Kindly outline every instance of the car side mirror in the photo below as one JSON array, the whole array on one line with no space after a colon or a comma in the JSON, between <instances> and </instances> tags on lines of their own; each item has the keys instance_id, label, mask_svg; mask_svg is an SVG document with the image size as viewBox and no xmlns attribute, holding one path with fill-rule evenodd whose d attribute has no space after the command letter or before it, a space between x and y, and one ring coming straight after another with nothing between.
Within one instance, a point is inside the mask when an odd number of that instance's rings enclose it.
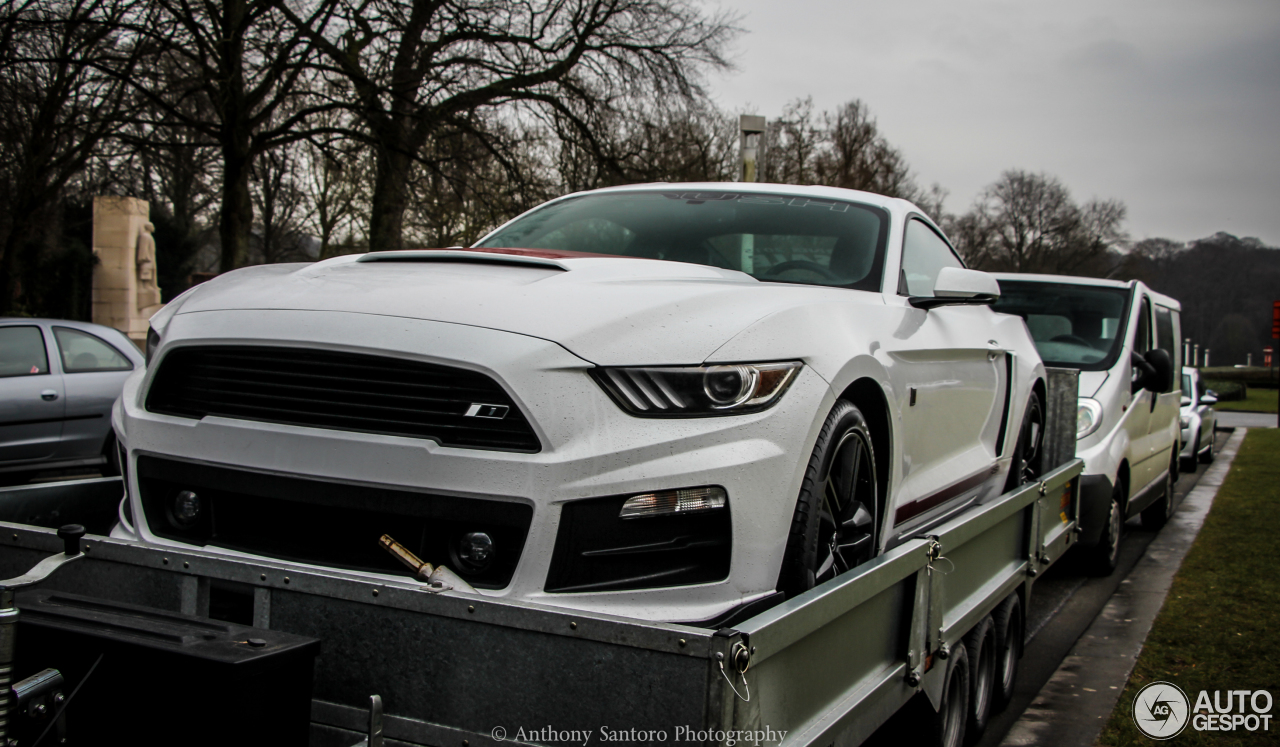
<instances>
[{"instance_id":1,"label":"car side mirror","mask_svg":"<svg viewBox=\"0 0 1280 747\"><path fill-rule=\"evenodd\" d=\"M1205 394L1201 396L1199 403L1203 405L1214 405L1219 401L1216 393L1211 390L1207 390Z\"/></svg>"},{"instance_id":2,"label":"car side mirror","mask_svg":"<svg viewBox=\"0 0 1280 747\"><path fill-rule=\"evenodd\" d=\"M1182 395L1180 401L1180 406L1187 406L1192 404L1192 398L1186 395Z\"/></svg>"},{"instance_id":3,"label":"car side mirror","mask_svg":"<svg viewBox=\"0 0 1280 747\"><path fill-rule=\"evenodd\" d=\"M916 308L927 309L945 305L990 305L1000 297L1000 288L994 277L985 272L955 267L945 267L939 273L935 283L933 296L914 296L909 299L909 303Z\"/></svg>"},{"instance_id":4,"label":"car side mirror","mask_svg":"<svg viewBox=\"0 0 1280 747\"><path fill-rule=\"evenodd\" d=\"M1132 361L1135 372L1132 384L1132 392L1136 393L1143 388L1158 394L1172 391L1174 378L1172 358L1168 352L1162 349L1155 348L1142 355L1134 353Z\"/></svg>"}]
</instances>

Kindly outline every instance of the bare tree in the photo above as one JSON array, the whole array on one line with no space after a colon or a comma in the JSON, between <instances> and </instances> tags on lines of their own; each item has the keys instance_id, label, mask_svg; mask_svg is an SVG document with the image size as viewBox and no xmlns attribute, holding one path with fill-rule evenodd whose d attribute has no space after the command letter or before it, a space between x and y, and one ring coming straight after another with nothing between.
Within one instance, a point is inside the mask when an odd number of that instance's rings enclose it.
<instances>
[{"instance_id":1,"label":"bare tree","mask_svg":"<svg viewBox=\"0 0 1280 747\"><path fill-rule=\"evenodd\" d=\"M1059 274L1108 274L1113 268L1112 251L1126 239L1121 226L1127 212L1124 204L1116 200L1092 200L1081 206L1075 203L1066 187L1056 177L1010 169L996 182L986 188L969 214L955 220L949 227L957 247L970 265L982 269Z\"/></svg>"},{"instance_id":2,"label":"bare tree","mask_svg":"<svg viewBox=\"0 0 1280 747\"><path fill-rule=\"evenodd\" d=\"M149 55L145 73L128 79L145 101L137 120L145 126L187 128L218 149L221 168L219 227L221 272L236 268L247 260L254 215L251 182L254 160L273 149L315 135L307 124L312 115L339 107L335 102L317 102L311 97L309 73L310 48L302 33L282 16L280 0L224 0L194 4L184 0L150 0L158 15L153 22L134 21L129 27L141 40ZM323 14L327 4L304 6L313 12Z\"/></svg>"},{"instance_id":3,"label":"bare tree","mask_svg":"<svg viewBox=\"0 0 1280 747\"><path fill-rule=\"evenodd\" d=\"M36 248L67 183L83 170L97 146L119 126L126 101L125 88L119 81L135 69L138 53L121 39L119 24L128 7L122 0L3 0L0 4L0 211L3 215L0 263L0 315L13 309L22 265Z\"/></svg>"},{"instance_id":4,"label":"bare tree","mask_svg":"<svg viewBox=\"0 0 1280 747\"><path fill-rule=\"evenodd\" d=\"M374 249L395 249L403 246L404 220L414 163L433 139L466 135L484 145L508 169L518 168L493 132L477 127L493 121L484 111L515 104L568 124L590 144L600 133L595 116L618 97L643 91L653 96L692 96L698 92L697 73L706 67L726 67L721 49L734 32L724 15L707 16L688 0L541 0L517 4L492 3L485 0L337 0L310 19L282 4L282 11L323 57L323 73L350 83L358 115L376 154L370 222L370 242Z\"/></svg>"}]
</instances>

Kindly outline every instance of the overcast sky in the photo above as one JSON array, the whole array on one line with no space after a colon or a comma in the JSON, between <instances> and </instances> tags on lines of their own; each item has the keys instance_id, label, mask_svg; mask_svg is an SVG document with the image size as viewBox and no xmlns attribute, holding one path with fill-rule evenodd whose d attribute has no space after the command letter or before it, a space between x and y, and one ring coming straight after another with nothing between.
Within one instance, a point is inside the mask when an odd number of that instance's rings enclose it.
<instances>
[{"instance_id":1,"label":"overcast sky","mask_svg":"<svg viewBox=\"0 0 1280 747\"><path fill-rule=\"evenodd\" d=\"M1157 236L1189 241L1222 230L1280 246L1280 5L1276 0L1077 0L1072 3L980 0L900 0L885 2L838 0L737 0L722 7L741 13L744 32L735 45L736 71L708 81L720 106L736 111L749 104L758 113L773 119L791 99L811 95L819 112L858 97L868 104L884 135L902 151L923 187L936 182L948 190L947 211L965 212L981 189L1011 167L1059 176L1080 203L1092 197L1121 199L1129 208L1127 228L1134 240Z\"/></svg>"}]
</instances>

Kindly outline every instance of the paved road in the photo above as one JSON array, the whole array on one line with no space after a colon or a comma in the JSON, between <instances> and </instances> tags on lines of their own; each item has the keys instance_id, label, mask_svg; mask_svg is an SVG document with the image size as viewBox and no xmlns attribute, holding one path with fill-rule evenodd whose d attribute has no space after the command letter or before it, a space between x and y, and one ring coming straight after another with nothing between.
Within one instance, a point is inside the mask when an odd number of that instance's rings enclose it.
<instances>
[{"instance_id":1,"label":"paved road","mask_svg":"<svg viewBox=\"0 0 1280 747\"><path fill-rule=\"evenodd\" d=\"M1249 428L1262 427L1277 427L1277 414L1268 413L1217 411L1217 425L1224 428L1245 427Z\"/></svg>"},{"instance_id":2,"label":"paved road","mask_svg":"<svg viewBox=\"0 0 1280 747\"><path fill-rule=\"evenodd\" d=\"M976 747L996 747L1035 698L1080 637L1097 616L1155 537L1156 532L1143 529L1136 518L1126 524L1118 567L1113 574L1105 578L1093 578L1084 573L1069 555L1050 569L1034 586L1027 622L1028 640L1022 660L1014 698L1003 712L993 717L985 734ZM1179 504L1207 467L1200 465L1194 474L1184 473L1174 487ZM1215 451L1222 448L1230 434L1219 431L1216 436Z\"/></svg>"}]
</instances>

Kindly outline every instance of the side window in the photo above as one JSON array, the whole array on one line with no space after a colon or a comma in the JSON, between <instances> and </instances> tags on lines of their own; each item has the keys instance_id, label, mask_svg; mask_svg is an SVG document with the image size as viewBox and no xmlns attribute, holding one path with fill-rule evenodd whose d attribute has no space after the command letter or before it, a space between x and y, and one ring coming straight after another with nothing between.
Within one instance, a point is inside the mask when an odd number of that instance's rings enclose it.
<instances>
[{"instance_id":1,"label":"side window","mask_svg":"<svg viewBox=\"0 0 1280 747\"><path fill-rule=\"evenodd\" d=\"M116 349L96 336L81 331L63 327L54 327L55 338L60 352L64 373L77 373L130 370L133 368L132 363Z\"/></svg>"},{"instance_id":2,"label":"side window","mask_svg":"<svg viewBox=\"0 0 1280 747\"><path fill-rule=\"evenodd\" d=\"M0 377L10 377L49 374L48 361L42 333L38 326L9 326L0 328Z\"/></svg>"},{"instance_id":3,"label":"side window","mask_svg":"<svg viewBox=\"0 0 1280 747\"><path fill-rule=\"evenodd\" d=\"M1177 332L1175 328L1174 312L1166 307L1156 306L1156 346L1166 351L1172 359L1175 371L1180 371L1180 351L1177 341Z\"/></svg>"},{"instance_id":4,"label":"side window","mask_svg":"<svg viewBox=\"0 0 1280 747\"><path fill-rule=\"evenodd\" d=\"M933 296L938 273L945 267L964 267L947 243L927 225L913 218L906 226L898 291L900 295L917 296Z\"/></svg>"},{"instance_id":5,"label":"side window","mask_svg":"<svg viewBox=\"0 0 1280 747\"><path fill-rule=\"evenodd\" d=\"M1151 307L1150 302L1148 297L1144 295L1142 298L1138 321L1137 321L1134 344L1134 348L1137 353L1142 354L1147 352L1152 349L1151 340L1151 331L1150 327Z\"/></svg>"}]
</instances>

